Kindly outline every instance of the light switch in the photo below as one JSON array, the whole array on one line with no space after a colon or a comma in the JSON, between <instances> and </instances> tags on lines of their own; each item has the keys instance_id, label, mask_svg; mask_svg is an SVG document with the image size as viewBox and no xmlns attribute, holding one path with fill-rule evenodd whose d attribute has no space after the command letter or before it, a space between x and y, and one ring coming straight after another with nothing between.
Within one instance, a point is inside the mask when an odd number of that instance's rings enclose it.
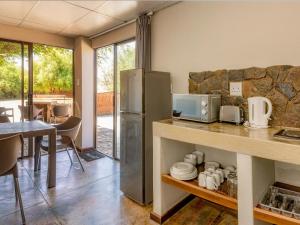
<instances>
[{"instance_id":1,"label":"light switch","mask_svg":"<svg viewBox=\"0 0 300 225\"><path fill-rule=\"evenodd\" d=\"M233 96L242 96L242 82L230 82L230 95Z\"/></svg>"}]
</instances>

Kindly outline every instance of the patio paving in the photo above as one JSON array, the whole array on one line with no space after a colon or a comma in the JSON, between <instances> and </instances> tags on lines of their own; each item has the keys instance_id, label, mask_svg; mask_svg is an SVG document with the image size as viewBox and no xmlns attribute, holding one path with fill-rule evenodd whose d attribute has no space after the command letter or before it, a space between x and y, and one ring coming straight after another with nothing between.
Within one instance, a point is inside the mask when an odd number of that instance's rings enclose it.
<instances>
[{"instance_id":1,"label":"patio paving","mask_svg":"<svg viewBox=\"0 0 300 225\"><path fill-rule=\"evenodd\" d=\"M106 155L112 157L113 155L113 119L112 115L108 115L106 116L98 116L97 119L97 130L96 141L97 139L96 146L97 150Z\"/></svg>"}]
</instances>

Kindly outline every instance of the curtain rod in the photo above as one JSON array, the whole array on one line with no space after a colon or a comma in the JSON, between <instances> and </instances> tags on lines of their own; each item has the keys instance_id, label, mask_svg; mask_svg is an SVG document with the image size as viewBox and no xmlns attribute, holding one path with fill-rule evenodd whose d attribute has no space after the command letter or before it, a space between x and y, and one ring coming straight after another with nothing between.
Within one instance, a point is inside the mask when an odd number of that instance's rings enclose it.
<instances>
[{"instance_id":1,"label":"curtain rod","mask_svg":"<svg viewBox=\"0 0 300 225\"><path fill-rule=\"evenodd\" d=\"M109 29L99 33L97 33L89 37L88 38L88 39L92 39L100 36L110 32L112 31L120 28L135 22L136 21L136 17L135 19L133 19L129 21L123 23L119 25L113 27ZM156 10L152 10L152 11L145 13L150 16L151 16L155 13L164 9L172 6L176 4L182 2L180 1L173 1L175 2L169 5L167 5L161 8Z\"/></svg>"},{"instance_id":2,"label":"curtain rod","mask_svg":"<svg viewBox=\"0 0 300 225\"><path fill-rule=\"evenodd\" d=\"M120 28L133 23L137 20L135 19L128 21L121 24L113 27L107 30L93 35L87 38L91 39L95 38L99 36L103 35L112 31Z\"/></svg>"}]
</instances>

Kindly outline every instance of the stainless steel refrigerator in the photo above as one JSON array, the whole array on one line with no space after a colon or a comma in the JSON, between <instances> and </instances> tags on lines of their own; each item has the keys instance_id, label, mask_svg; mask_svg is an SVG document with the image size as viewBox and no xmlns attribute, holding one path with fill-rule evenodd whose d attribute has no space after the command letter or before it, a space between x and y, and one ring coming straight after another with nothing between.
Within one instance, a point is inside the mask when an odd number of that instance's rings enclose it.
<instances>
[{"instance_id":1,"label":"stainless steel refrigerator","mask_svg":"<svg viewBox=\"0 0 300 225\"><path fill-rule=\"evenodd\" d=\"M150 72L144 73L142 69L121 71L120 76L120 165L120 187L122 192L128 197L140 204L149 204L153 198L153 166L152 121L171 118L172 109L171 92L171 87L170 74L163 72Z\"/></svg>"}]
</instances>

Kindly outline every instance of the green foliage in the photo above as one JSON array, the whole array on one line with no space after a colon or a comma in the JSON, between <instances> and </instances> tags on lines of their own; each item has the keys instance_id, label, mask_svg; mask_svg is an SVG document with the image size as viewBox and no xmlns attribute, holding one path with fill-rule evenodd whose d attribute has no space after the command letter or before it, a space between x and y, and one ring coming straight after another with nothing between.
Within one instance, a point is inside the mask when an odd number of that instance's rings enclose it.
<instances>
[{"instance_id":1,"label":"green foliage","mask_svg":"<svg viewBox=\"0 0 300 225\"><path fill-rule=\"evenodd\" d=\"M13 99L18 98L20 97L21 87L21 45L16 43L2 42L0 42L0 99Z\"/></svg>"},{"instance_id":2,"label":"green foliage","mask_svg":"<svg viewBox=\"0 0 300 225\"><path fill-rule=\"evenodd\" d=\"M69 96L72 96L73 80L73 57L72 50L42 45L38 44L34 44L33 53L33 86L34 94L65 94ZM22 72L21 68L22 62L21 44L19 43L0 41L0 99L18 99L21 95L21 89ZM24 45L24 85L25 93L28 88L28 47Z\"/></svg>"},{"instance_id":3,"label":"green foliage","mask_svg":"<svg viewBox=\"0 0 300 225\"><path fill-rule=\"evenodd\" d=\"M114 45L109 45L111 46L104 47L97 50L97 68L98 92L108 92L113 91L114 85ZM135 41L124 43L117 45L117 75L118 77L121 71L135 68ZM117 90L119 90L119 83L117 83ZM119 82L119 79L116 80Z\"/></svg>"},{"instance_id":4,"label":"green foliage","mask_svg":"<svg viewBox=\"0 0 300 225\"><path fill-rule=\"evenodd\" d=\"M72 95L73 82L73 66L73 59L72 50L60 48L52 47L44 45L34 45L33 68L33 89L35 94L63 94Z\"/></svg>"}]
</instances>

